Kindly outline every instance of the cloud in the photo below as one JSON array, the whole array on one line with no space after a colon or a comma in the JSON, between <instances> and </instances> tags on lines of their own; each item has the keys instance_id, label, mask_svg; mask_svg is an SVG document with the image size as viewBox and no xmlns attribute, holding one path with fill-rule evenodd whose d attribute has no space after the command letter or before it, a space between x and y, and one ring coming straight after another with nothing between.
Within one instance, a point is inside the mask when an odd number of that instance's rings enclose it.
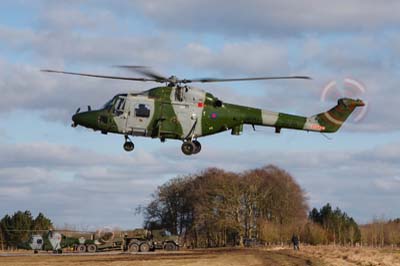
<instances>
[{"instance_id":1,"label":"cloud","mask_svg":"<svg viewBox=\"0 0 400 266\"><path fill-rule=\"evenodd\" d=\"M154 155L139 151L136 157L105 155L97 152L69 146L41 142L15 145L7 144L1 144L0 153L0 199L0 209L4 212L12 212L22 207L30 209L34 212L43 211L52 218L57 225L63 225L64 223L98 225L103 221L122 225L126 227L141 226L141 217L133 215L132 211L140 204L145 203L161 178L176 171L169 166L158 167ZM131 219L128 223L126 219L127 215ZM148 168L155 168L151 173ZM107 215L114 214L112 219Z\"/></svg>"},{"instance_id":2,"label":"cloud","mask_svg":"<svg viewBox=\"0 0 400 266\"><path fill-rule=\"evenodd\" d=\"M16 196L14 195L20 195L20 197L25 198L29 195L30 189L27 187L15 187L9 186L11 187L4 187L0 188L0 198L5 201L6 200L9 198L12 198Z\"/></svg>"},{"instance_id":3,"label":"cloud","mask_svg":"<svg viewBox=\"0 0 400 266\"><path fill-rule=\"evenodd\" d=\"M374 184L385 193L389 193L391 192L397 194L400 190L400 177L398 176L392 176L394 177L389 177L381 178L374 180Z\"/></svg>"},{"instance_id":4,"label":"cloud","mask_svg":"<svg viewBox=\"0 0 400 266\"><path fill-rule=\"evenodd\" d=\"M81 65L88 62L108 66L119 63L130 62L141 63L150 61L156 63L166 62L171 59L168 54L169 44L163 36L117 36L113 38L102 35L88 35L84 32L78 32L56 29L49 30L39 29L14 29L2 26L0 29L0 38L5 41L1 44L10 51L28 54L42 64L57 66L62 66L67 63L72 63Z\"/></svg>"},{"instance_id":5,"label":"cloud","mask_svg":"<svg viewBox=\"0 0 400 266\"><path fill-rule=\"evenodd\" d=\"M0 140L4 139L8 139L9 137L6 129L0 127Z\"/></svg>"},{"instance_id":6,"label":"cloud","mask_svg":"<svg viewBox=\"0 0 400 266\"><path fill-rule=\"evenodd\" d=\"M328 202L350 210L359 209L356 218L360 221L367 221L375 214L380 214L380 208L391 206L395 209L395 202L398 202L398 178L392 178L400 175L398 167L400 155L400 143L393 143L372 149L348 151L294 151L254 149L250 147L240 151L236 149L209 147L195 157L187 157L182 164L182 154L175 150L171 151L168 147L152 152L139 151L134 157L119 155L108 155L76 147L47 143L42 143L13 145L2 144L0 151L1 164L0 171L0 198L7 198L7 201L1 201L0 208L6 211L12 211L21 207L37 210L46 210L48 215L54 217L56 224L61 225L65 222L76 224L89 224L114 223L125 227L140 226L141 216L133 217L129 223L125 218L133 215L127 211L148 202L151 194L156 188L168 179L179 175L194 174L212 166L239 172L272 163L289 171L307 192L310 196L312 206L320 206ZM360 207L359 200L366 202L373 200L380 203L373 209ZM385 195L389 188L392 193L390 202ZM389 215L399 216L394 210ZM115 213L112 219L106 213Z\"/></svg>"},{"instance_id":7,"label":"cloud","mask_svg":"<svg viewBox=\"0 0 400 266\"><path fill-rule=\"evenodd\" d=\"M36 183L41 183L45 182L51 175L49 171L45 169L38 165L31 167L28 166L24 167L22 172L20 167L9 166L7 167L2 166L0 169L0 177L3 181L3 185L6 184L10 184L26 186L28 187ZM11 179L8 177L14 177Z\"/></svg>"},{"instance_id":8,"label":"cloud","mask_svg":"<svg viewBox=\"0 0 400 266\"><path fill-rule=\"evenodd\" d=\"M309 33L345 32L373 31L389 27L395 28L400 22L396 12L400 8L400 4L396 1L391 1L379 4L372 0L365 1L355 0L348 1L342 0L327 4L324 2L312 0L302 1L268 1L256 0L244 2L238 1L184 1L180 0L170 1L145 1L139 0L133 5L141 10L148 20L156 22L161 28L212 33L225 35L242 36L254 35L262 37L270 35L284 35L291 36Z\"/></svg>"},{"instance_id":9,"label":"cloud","mask_svg":"<svg viewBox=\"0 0 400 266\"><path fill-rule=\"evenodd\" d=\"M203 45L196 43L190 43L186 46L185 57L189 58L189 62L193 67L203 69L221 70L222 74L243 74L288 73L289 69L288 62L289 62L288 51L285 46L279 45L275 42L247 41L235 42L225 44L220 50L213 50Z\"/></svg>"},{"instance_id":10,"label":"cloud","mask_svg":"<svg viewBox=\"0 0 400 266\"><path fill-rule=\"evenodd\" d=\"M39 28L48 30L52 29L61 30L64 32L71 30L85 29L88 30L109 30L118 25L117 15L106 9L98 8L94 7L87 9L84 2L80 1L57 3L48 0L46 5L41 7L39 15L36 20Z\"/></svg>"},{"instance_id":11,"label":"cloud","mask_svg":"<svg viewBox=\"0 0 400 266\"><path fill-rule=\"evenodd\" d=\"M0 156L0 167L33 167L38 166L47 169L53 170L57 169L59 170L71 168L76 169L86 168L92 166L98 166L111 165L115 167L131 167L140 166L144 167L155 164L157 161L156 157L152 154L142 151L139 157L117 156L98 153L92 150L88 150L80 148L74 146L70 146L55 144L43 141L44 142L35 142L20 144L0 144L1 149Z\"/></svg>"}]
</instances>

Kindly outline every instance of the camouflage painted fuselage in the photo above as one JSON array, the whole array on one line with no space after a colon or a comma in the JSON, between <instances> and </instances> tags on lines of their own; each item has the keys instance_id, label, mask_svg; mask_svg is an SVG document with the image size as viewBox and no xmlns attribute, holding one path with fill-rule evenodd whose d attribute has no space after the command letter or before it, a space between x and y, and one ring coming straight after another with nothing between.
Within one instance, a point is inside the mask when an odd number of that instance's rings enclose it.
<instances>
[{"instance_id":1,"label":"camouflage painted fuselage","mask_svg":"<svg viewBox=\"0 0 400 266\"><path fill-rule=\"evenodd\" d=\"M73 117L74 123L106 133L110 132L127 135L140 136L164 139L170 139L191 140L229 130L235 135L240 135L244 124L275 127L277 133L282 128L321 132L336 132L356 107L365 105L362 101L345 98L338 100L338 105L326 112L309 117L300 116L281 113L227 103L223 103L211 94L199 89L185 86L181 87L159 87L137 94L121 94L114 97L103 109L75 114Z\"/></svg>"}]
</instances>

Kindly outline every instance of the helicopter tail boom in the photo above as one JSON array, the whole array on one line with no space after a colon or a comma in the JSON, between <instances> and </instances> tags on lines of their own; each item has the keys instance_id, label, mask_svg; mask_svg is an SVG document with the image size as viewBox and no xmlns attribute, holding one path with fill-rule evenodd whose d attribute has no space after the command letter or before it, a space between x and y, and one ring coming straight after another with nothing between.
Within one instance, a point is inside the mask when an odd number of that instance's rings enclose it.
<instances>
[{"instance_id":1,"label":"helicopter tail boom","mask_svg":"<svg viewBox=\"0 0 400 266\"><path fill-rule=\"evenodd\" d=\"M262 123L259 125L275 127L277 134L283 128L329 133L336 132L342 125L355 109L356 107L365 105L363 101L358 99L357 100L346 98L338 99L338 103L336 106L325 112L309 117L300 116L282 113L277 113L264 110L261 110L262 116ZM249 124L256 124L249 121L245 122Z\"/></svg>"}]
</instances>

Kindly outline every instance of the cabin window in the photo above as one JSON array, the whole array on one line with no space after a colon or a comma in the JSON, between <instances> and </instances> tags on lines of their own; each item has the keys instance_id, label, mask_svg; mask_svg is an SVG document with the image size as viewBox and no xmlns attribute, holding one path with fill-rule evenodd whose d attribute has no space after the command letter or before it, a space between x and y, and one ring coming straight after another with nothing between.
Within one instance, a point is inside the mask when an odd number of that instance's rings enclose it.
<instances>
[{"instance_id":1,"label":"cabin window","mask_svg":"<svg viewBox=\"0 0 400 266\"><path fill-rule=\"evenodd\" d=\"M148 105L144 104L139 104L135 106L135 116L137 117L148 118L150 115L150 109Z\"/></svg>"}]
</instances>

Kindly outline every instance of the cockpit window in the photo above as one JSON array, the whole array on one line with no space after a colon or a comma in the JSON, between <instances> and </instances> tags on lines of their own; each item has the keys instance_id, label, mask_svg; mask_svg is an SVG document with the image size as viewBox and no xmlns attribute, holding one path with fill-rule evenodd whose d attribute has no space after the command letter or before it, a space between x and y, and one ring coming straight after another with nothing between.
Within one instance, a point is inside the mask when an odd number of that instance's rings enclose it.
<instances>
[{"instance_id":1,"label":"cockpit window","mask_svg":"<svg viewBox=\"0 0 400 266\"><path fill-rule=\"evenodd\" d=\"M139 104L135 106L135 116L138 117L148 118L150 115L150 109L148 105L144 104Z\"/></svg>"},{"instance_id":2,"label":"cockpit window","mask_svg":"<svg viewBox=\"0 0 400 266\"><path fill-rule=\"evenodd\" d=\"M128 94L119 94L115 96L110 100L106 103L104 104L103 109L107 109L110 110L114 105L115 102L115 109L124 111L125 106L125 102L127 95Z\"/></svg>"},{"instance_id":3,"label":"cockpit window","mask_svg":"<svg viewBox=\"0 0 400 266\"><path fill-rule=\"evenodd\" d=\"M119 98L117 101L115 107L116 105L115 109L117 110L119 110L123 111L125 107L125 99L123 98Z\"/></svg>"},{"instance_id":4,"label":"cockpit window","mask_svg":"<svg viewBox=\"0 0 400 266\"><path fill-rule=\"evenodd\" d=\"M112 105L114 99L115 98L111 99L106 103L104 104L103 109L109 109L113 106Z\"/></svg>"},{"instance_id":5,"label":"cockpit window","mask_svg":"<svg viewBox=\"0 0 400 266\"><path fill-rule=\"evenodd\" d=\"M125 107L126 98L119 97L116 101L114 107L115 105L114 111L117 115L121 115L124 111Z\"/></svg>"}]
</instances>

